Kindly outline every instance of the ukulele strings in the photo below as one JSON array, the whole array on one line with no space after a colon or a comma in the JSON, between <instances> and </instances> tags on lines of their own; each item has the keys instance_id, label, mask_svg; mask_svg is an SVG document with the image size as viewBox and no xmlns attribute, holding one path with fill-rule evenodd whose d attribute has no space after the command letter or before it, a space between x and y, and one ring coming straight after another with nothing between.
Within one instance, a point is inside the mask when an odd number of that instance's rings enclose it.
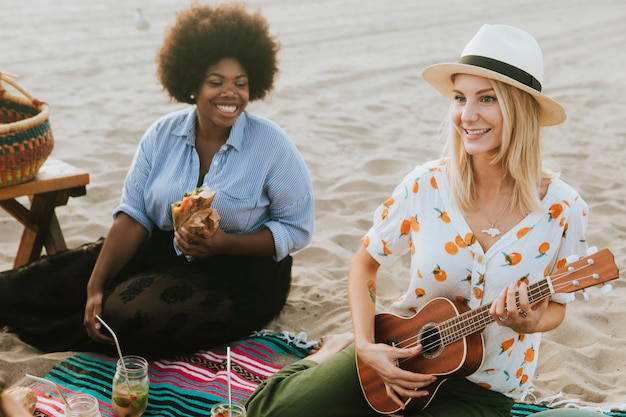
<instances>
[{"instance_id":1,"label":"ukulele strings","mask_svg":"<svg viewBox=\"0 0 626 417\"><path fill-rule=\"evenodd\" d=\"M437 348L442 345L446 345L474 332L472 329L480 329L493 322L493 318L488 313L491 303L477 309L469 311L458 316L440 323L441 326L432 326L439 329L439 330L422 338L421 342L424 352ZM545 279L528 287L529 295L529 301L534 302L539 301L552 294L549 281ZM592 265L591 262L577 269L573 269L558 273L551 277L552 285L554 293L558 293L561 289L571 285L569 279L565 282L561 282L563 278L574 272L577 272ZM415 335L404 340L397 342L394 346L401 348L405 348L417 346L420 342L419 335ZM580 277L579 281L598 278L597 274L592 274ZM399 360L400 363L410 359ZM461 332L457 331L460 327Z\"/></svg>"}]
</instances>

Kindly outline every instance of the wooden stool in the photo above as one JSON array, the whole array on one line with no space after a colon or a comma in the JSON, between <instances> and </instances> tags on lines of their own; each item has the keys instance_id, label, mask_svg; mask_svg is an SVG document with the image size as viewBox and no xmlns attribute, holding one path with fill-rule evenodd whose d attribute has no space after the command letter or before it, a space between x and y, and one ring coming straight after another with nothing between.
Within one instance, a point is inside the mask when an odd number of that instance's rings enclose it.
<instances>
[{"instance_id":1,"label":"wooden stool","mask_svg":"<svg viewBox=\"0 0 626 417\"><path fill-rule=\"evenodd\" d=\"M22 237L14 263L14 268L24 265L39 258L44 245L48 254L52 254L67 248L55 211L56 207L66 205L69 197L76 197L86 195L86 186L89 182L89 174L73 166L59 160L49 158L41 168L33 180L17 185L0 188L0 206L24 226ZM30 200L30 210L15 199L22 196L28 196Z\"/></svg>"}]
</instances>

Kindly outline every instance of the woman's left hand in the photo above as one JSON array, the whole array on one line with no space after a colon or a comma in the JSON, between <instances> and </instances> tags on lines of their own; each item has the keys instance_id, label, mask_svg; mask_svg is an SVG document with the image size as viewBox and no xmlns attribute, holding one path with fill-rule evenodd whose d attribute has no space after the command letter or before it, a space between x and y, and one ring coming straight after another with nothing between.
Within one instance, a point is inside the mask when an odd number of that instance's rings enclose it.
<instances>
[{"instance_id":1,"label":"woman's left hand","mask_svg":"<svg viewBox=\"0 0 626 417\"><path fill-rule=\"evenodd\" d=\"M496 323L501 326L509 327L519 333L534 333L542 317L548 306L549 302L548 298L536 303L531 306L529 302L527 284L521 283L518 289L516 283L512 283L504 288L493 302L490 308L490 313Z\"/></svg>"},{"instance_id":2,"label":"woman's left hand","mask_svg":"<svg viewBox=\"0 0 626 417\"><path fill-rule=\"evenodd\" d=\"M225 252L221 249L227 233L218 228L208 239L188 231L184 228L181 228L174 233L176 245L184 255L196 258L204 258Z\"/></svg>"}]
</instances>

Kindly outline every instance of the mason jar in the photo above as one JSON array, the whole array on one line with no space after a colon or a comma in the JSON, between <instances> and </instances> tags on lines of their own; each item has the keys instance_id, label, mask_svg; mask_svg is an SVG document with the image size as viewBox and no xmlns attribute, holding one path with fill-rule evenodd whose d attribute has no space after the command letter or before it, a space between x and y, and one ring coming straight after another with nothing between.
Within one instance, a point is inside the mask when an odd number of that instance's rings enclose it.
<instances>
[{"instance_id":1,"label":"mason jar","mask_svg":"<svg viewBox=\"0 0 626 417\"><path fill-rule=\"evenodd\" d=\"M69 408L66 404L65 413L65 417L101 417L98 400L93 396L89 394L75 394L67 397Z\"/></svg>"},{"instance_id":2,"label":"mason jar","mask_svg":"<svg viewBox=\"0 0 626 417\"><path fill-rule=\"evenodd\" d=\"M229 405L229 403L218 403L212 406L211 413L211 417L246 417L246 410L244 406L238 403L233 403Z\"/></svg>"},{"instance_id":3,"label":"mason jar","mask_svg":"<svg viewBox=\"0 0 626 417\"><path fill-rule=\"evenodd\" d=\"M112 405L115 412L118 417L137 417L142 416L146 409L148 402L149 387L150 383L148 373L148 363L143 357L130 355L122 358L117 361L116 371L112 383Z\"/></svg>"}]
</instances>

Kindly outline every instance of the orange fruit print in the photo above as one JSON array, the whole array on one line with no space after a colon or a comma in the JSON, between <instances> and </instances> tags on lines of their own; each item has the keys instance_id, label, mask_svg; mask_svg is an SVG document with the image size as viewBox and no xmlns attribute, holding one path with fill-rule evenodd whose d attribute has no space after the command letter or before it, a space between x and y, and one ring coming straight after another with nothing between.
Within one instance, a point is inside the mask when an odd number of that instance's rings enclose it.
<instances>
[{"instance_id":1,"label":"orange fruit print","mask_svg":"<svg viewBox=\"0 0 626 417\"><path fill-rule=\"evenodd\" d=\"M451 242L447 242L445 245L445 250L448 254L452 255L456 255L458 252L458 248L455 243Z\"/></svg>"},{"instance_id":2,"label":"orange fruit print","mask_svg":"<svg viewBox=\"0 0 626 417\"><path fill-rule=\"evenodd\" d=\"M514 343L514 339L512 338L510 339L508 339L501 344L501 350L500 354L504 353L506 351L512 347Z\"/></svg>"},{"instance_id":3,"label":"orange fruit print","mask_svg":"<svg viewBox=\"0 0 626 417\"><path fill-rule=\"evenodd\" d=\"M522 259L522 255L521 254L516 252L512 252L508 254L503 252L503 253L505 260L506 265L513 266L519 264Z\"/></svg>"},{"instance_id":4,"label":"orange fruit print","mask_svg":"<svg viewBox=\"0 0 626 417\"><path fill-rule=\"evenodd\" d=\"M555 203L550 207L549 211L550 219L555 219L559 217L562 213L563 211L563 207L561 204Z\"/></svg>"},{"instance_id":5,"label":"orange fruit print","mask_svg":"<svg viewBox=\"0 0 626 417\"><path fill-rule=\"evenodd\" d=\"M522 277L519 279L518 280L517 285L518 287L523 283L527 285L528 287L529 283L528 274L527 275Z\"/></svg>"},{"instance_id":6,"label":"orange fruit print","mask_svg":"<svg viewBox=\"0 0 626 417\"><path fill-rule=\"evenodd\" d=\"M528 380L528 376L527 374L523 374L520 380L520 385L521 385L525 384Z\"/></svg>"},{"instance_id":7,"label":"orange fruit print","mask_svg":"<svg viewBox=\"0 0 626 417\"><path fill-rule=\"evenodd\" d=\"M518 239L519 239L526 235L532 228L530 227L524 227L518 231L516 235Z\"/></svg>"},{"instance_id":8,"label":"orange fruit print","mask_svg":"<svg viewBox=\"0 0 626 417\"><path fill-rule=\"evenodd\" d=\"M542 256L546 255L546 254L550 248L550 246L549 242L544 242L539 246L538 250L539 254L537 257L538 258Z\"/></svg>"},{"instance_id":9,"label":"orange fruit print","mask_svg":"<svg viewBox=\"0 0 626 417\"><path fill-rule=\"evenodd\" d=\"M446 211L443 211L437 208L434 209L439 213L439 215L438 217L445 223L450 223L450 218Z\"/></svg>"},{"instance_id":10,"label":"orange fruit print","mask_svg":"<svg viewBox=\"0 0 626 417\"><path fill-rule=\"evenodd\" d=\"M447 278L447 275L445 271L441 269L439 265L437 265L435 269L432 272L434 276L435 279L440 282L444 282Z\"/></svg>"},{"instance_id":11,"label":"orange fruit print","mask_svg":"<svg viewBox=\"0 0 626 417\"><path fill-rule=\"evenodd\" d=\"M386 245L386 241L382 240L383 250L383 254L385 255L389 255L393 253L388 249Z\"/></svg>"},{"instance_id":12,"label":"orange fruit print","mask_svg":"<svg viewBox=\"0 0 626 417\"><path fill-rule=\"evenodd\" d=\"M411 221L406 219L402 221L400 228L400 235L403 236L409 234L409 233L411 225Z\"/></svg>"}]
</instances>

